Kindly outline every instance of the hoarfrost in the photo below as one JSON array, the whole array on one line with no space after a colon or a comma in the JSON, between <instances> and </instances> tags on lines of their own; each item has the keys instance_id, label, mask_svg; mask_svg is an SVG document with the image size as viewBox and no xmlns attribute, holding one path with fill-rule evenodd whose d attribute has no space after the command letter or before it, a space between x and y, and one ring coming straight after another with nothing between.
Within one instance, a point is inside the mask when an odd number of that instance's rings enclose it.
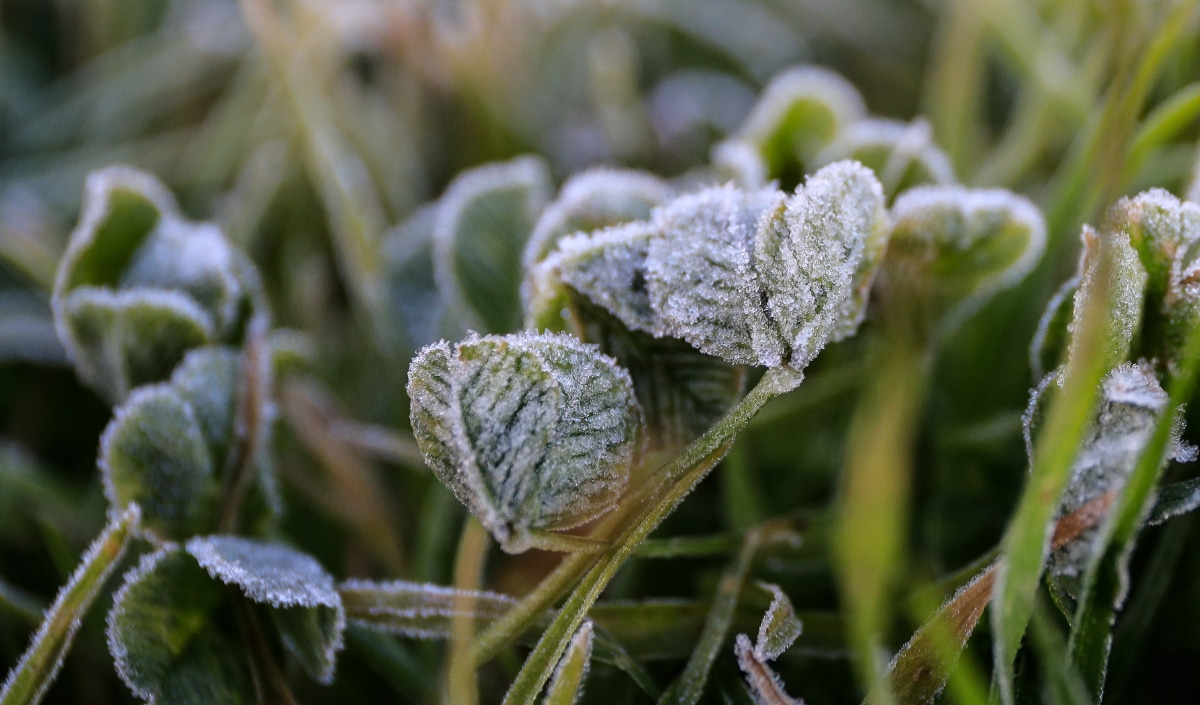
<instances>
[{"instance_id":1,"label":"hoarfrost","mask_svg":"<svg viewBox=\"0 0 1200 705\"><path fill-rule=\"evenodd\" d=\"M408 391L413 403L411 417L417 443L433 471L508 551L520 551L529 531L572 528L610 510L624 490L636 452L642 417L628 373L596 348L567 335L522 333L505 336L472 336L452 347L442 342L421 350L410 367Z\"/></svg>"}]
</instances>

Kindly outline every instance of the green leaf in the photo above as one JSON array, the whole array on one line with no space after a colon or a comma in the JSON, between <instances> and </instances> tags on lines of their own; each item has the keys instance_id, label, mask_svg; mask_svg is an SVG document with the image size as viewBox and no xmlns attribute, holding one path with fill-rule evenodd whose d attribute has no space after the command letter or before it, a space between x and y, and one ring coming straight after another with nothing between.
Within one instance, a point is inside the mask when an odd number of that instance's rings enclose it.
<instances>
[{"instance_id":1,"label":"green leaf","mask_svg":"<svg viewBox=\"0 0 1200 705\"><path fill-rule=\"evenodd\" d=\"M193 558L181 549L171 546L145 556L137 568L127 574L123 585L116 595L108 619L108 643L118 674L135 696L150 704L173 705L188 703L228 703L232 705L255 705L256 699L245 655L237 641L218 628L218 613L226 601L225 591L202 570Z\"/></svg>"},{"instance_id":2,"label":"green leaf","mask_svg":"<svg viewBox=\"0 0 1200 705\"><path fill-rule=\"evenodd\" d=\"M440 339L449 325L446 298L438 287L434 271L434 232L439 210L436 203L422 208L398 226L385 235L382 245L383 267L385 278L386 298L390 313L388 322L404 349L409 352Z\"/></svg>"},{"instance_id":3,"label":"green leaf","mask_svg":"<svg viewBox=\"0 0 1200 705\"><path fill-rule=\"evenodd\" d=\"M932 130L924 118L908 123L885 119L866 119L852 124L838 134L831 144L813 159L814 166L820 166L842 160L852 159L862 163L876 173L886 192L892 198L908 189L921 184L954 184L956 180L950 159L933 141Z\"/></svg>"},{"instance_id":4,"label":"green leaf","mask_svg":"<svg viewBox=\"0 0 1200 705\"><path fill-rule=\"evenodd\" d=\"M530 548L539 531L573 528L612 509L624 490L637 452L642 417L627 373L595 348L569 336L553 334L520 334L505 336L472 336L452 347L444 342L423 349L411 364L408 390L412 403L411 417L417 444L437 476L510 553Z\"/></svg>"},{"instance_id":5,"label":"green leaf","mask_svg":"<svg viewBox=\"0 0 1200 705\"><path fill-rule=\"evenodd\" d=\"M890 286L904 288L932 304L933 315L951 329L970 315L997 292L1016 285L1036 264L1045 248L1046 233L1044 220L1036 206L1026 198L1000 189L974 190L956 186L925 186L908 190L898 197L892 210L893 227L887 253L886 266Z\"/></svg>"},{"instance_id":6,"label":"green leaf","mask_svg":"<svg viewBox=\"0 0 1200 705\"><path fill-rule=\"evenodd\" d=\"M1079 331L1087 300L1094 295L1110 299L1104 322L1105 327L1103 361L1106 371L1131 358L1138 332L1142 326L1143 304L1147 282L1147 275L1136 251L1132 246L1128 234L1119 230L1106 229L1098 233L1088 226L1084 226L1082 236L1083 247L1081 252L1078 271L1079 287L1075 295L1072 320L1070 330ZM1078 356L1078 332L1072 334L1067 350L1068 365ZM1101 280L1098 276L1100 261L1107 249L1111 270L1106 279Z\"/></svg>"},{"instance_id":7,"label":"green leaf","mask_svg":"<svg viewBox=\"0 0 1200 705\"><path fill-rule=\"evenodd\" d=\"M147 532L165 539L180 539L205 531L212 523L217 484L212 453L191 405L170 385L160 384L137 389L114 413L114 417L102 435L99 463L106 495L113 506L119 508L135 502L142 508L142 526Z\"/></svg>"},{"instance_id":8,"label":"green leaf","mask_svg":"<svg viewBox=\"0 0 1200 705\"><path fill-rule=\"evenodd\" d=\"M85 287L71 291L56 302L56 313L60 334L81 378L112 404L121 403L135 387L164 379L189 349L208 344L215 337L210 317L191 299L177 292L122 291Z\"/></svg>"},{"instance_id":9,"label":"green leaf","mask_svg":"<svg viewBox=\"0 0 1200 705\"><path fill-rule=\"evenodd\" d=\"M766 165L766 174L775 179L793 170L801 174L821 150L846 128L864 117L866 112L862 97L854 86L836 73L817 66L802 66L784 70L774 77L731 142L748 143L756 148ZM720 147L714 152L719 165L730 162L729 157L735 152L727 147Z\"/></svg>"},{"instance_id":10,"label":"green leaf","mask_svg":"<svg viewBox=\"0 0 1200 705\"><path fill-rule=\"evenodd\" d=\"M521 326L522 312L519 291L522 279L521 254L532 231L537 217L549 199L550 183L545 165L537 159L525 157L508 162L483 166L464 173L454 180L440 200L434 228L434 274L439 288L452 306L460 310L467 325L498 333L515 330Z\"/></svg>"},{"instance_id":11,"label":"green leaf","mask_svg":"<svg viewBox=\"0 0 1200 705\"><path fill-rule=\"evenodd\" d=\"M582 694L590 662L593 638L593 626L590 620L584 622L576 633L562 657L548 686L543 705L574 705Z\"/></svg>"},{"instance_id":12,"label":"green leaf","mask_svg":"<svg viewBox=\"0 0 1200 705\"><path fill-rule=\"evenodd\" d=\"M765 294L767 314L787 348L786 363L799 369L807 365L828 342L836 342L854 334L865 315L868 294L887 245L889 224L880 184L869 170L854 162L840 162L826 166L813 175L786 201L784 209L759 224L753 259Z\"/></svg>"},{"instance_id":13,"label":"green leaf","mask_svg":"<svg viewBox=\"0 0 1200 705\"><path fill-rule=\"evenodd\" d=\"M331 683L334 675L337 654L344 646L345 612L333 579L312 557L284 545L234 536L216 535L191 538L185 548L212 577L228 585L236 586L252 601L268 606L285 648L296 656L307 672L321 683Z\"/></svg>"},{"instance_id":14,"label":"green leaf","mask_svg":"<svg viewBox=\"0 0 1200 705\"><path fill-rule=\"evenodd\" d=\"M802 632L802 625L789 598L777 584L758 582L758 586L772 595L771 603L761 622L755 643L754 651L757 658L763 661L774 661L793 645Z\"/></svg>"},{"instance_id":15,"label":"green leaf","mask_svg":"<svg viewBox=\"0 0 1200 705\"><path fill-rule=\"evenodd\" d=\"M236 396L240 378L241 357L237 351L226 347L210 346L190 351L171 375L170 384L189 405L196 421L211 450L213 459L223 459L231 438L236 408Z\"/></svg>"},{"instance_id":16,"label":"green leaf","mask_svg":"<svg viewBox=\"0 0 1200 705\"><path fill-rule=\"evenodd\" d=\"M210 342L238 342L251 309L265 309L256 272L244 254L232 247L215 225L185 222L169 192L154 177L122 166L93 173L87 182L82 215L58 267L52 301L58 333L82 380L115 405L137 386L162 380L188 349Z\"/></svg>"},{"instance_id":17,"label":"green leaf","mask_svg":"<svg viewBox=\"0 0 1200 705\"><path fill-rule=\"evenodd\" d=\"M587 233L628 222L648 219L652 207L672 196L673 190L668 184L657 177L644 172L618 169L596 168L572 176L563 185L557 197L540 215L524 252L523 262L527 271L552 252L562 238L577 232Z\"/></svg>"},{"instance_id":18,"label":"green leaf","mask_svg":"<svg viewBox=\"0 0 1200 705\"><path fill-rule=\"evenodd\" d=\"M774 188L746 192L728 185L707 189L672 200L655 211L653 222L658 234L650 239L645 278L655 322L655 335L683 339L704 353L720 357L733 364L781 364L785 355L785 343L774 329L762 304L765 293L753 265L756 225L765 212L780 208L785 196Z\"/></svg>"},{"instance_id":19,"label":"green leaf","mask_svg":"<svg viewBox=\"0 0 1200 705\"><path fill-rule=\"evenodd\" d=\"M1065 372L1062 392L1052 402L1034 448L1031 475L1002 543L1004 561L997 574L992 616L994 640L994 675L1004 702L1011 705L1015 700L1012 666L1032 613L1037 589L1048 554L1059 498L1070 476L1073 463L1092 416L1100 380L1113 366L1106 363L1111 352L1111 331L1114 312L1122 301L1127 282L1121 279L1122 250L1120 241L1111 241L1111 246L1098 247L1077 301L1071 353Z\"/></svg>"},{"instance_id":20,"label":"green leaf","mask_svg":"<svg viewBox=\"0 0 1200 705\"><path fill-rule=\"evenodd\" d=\"M104 531L85 552L79 566L46 612L28 648L9 674L0 690L0 702L4 705L33 705L40 702L52 684L72 644L83 619L114 569L123 557L131 534L136 529L140 515L137 505L133 505L111 517Z\"/></svg>"},{"instance_id":21,"label":"green leaf","mask_svg":"<svg viewBox=\"0 0 1200 705\"><path fill-rule=\"evenodd\" d=\"M1172 518L1186 514L1200 507L1200 477L1190 480L1166 485L1158 489L1155 502L1147 518L1147 524L1154 525L1163 523Z\"/></svg>"}]
</instances>

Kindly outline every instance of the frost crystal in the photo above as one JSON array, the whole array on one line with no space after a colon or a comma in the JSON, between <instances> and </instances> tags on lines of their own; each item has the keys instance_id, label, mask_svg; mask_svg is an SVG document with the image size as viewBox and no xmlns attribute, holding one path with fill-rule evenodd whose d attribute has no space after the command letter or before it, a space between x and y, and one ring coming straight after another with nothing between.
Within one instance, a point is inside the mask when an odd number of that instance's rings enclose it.
<instances>
[{"instance_id":1,"label":"frost crystal","mask_svg":"<svg viewBox=\"0 0 1200 705\"><path fill-rule=\"evenodd\" d=\"M525 550L530 531L563 529L577 526L611 509L625 489L637 449L642 416L627 373L594 347L562 334L525 334L502 336L472 336L454 346L443 342L421 349L410 368L408 390L412 403L411 418L417 443L434 473L498 540L505 549L514 552Z\"/></svg>"}]
</instances>

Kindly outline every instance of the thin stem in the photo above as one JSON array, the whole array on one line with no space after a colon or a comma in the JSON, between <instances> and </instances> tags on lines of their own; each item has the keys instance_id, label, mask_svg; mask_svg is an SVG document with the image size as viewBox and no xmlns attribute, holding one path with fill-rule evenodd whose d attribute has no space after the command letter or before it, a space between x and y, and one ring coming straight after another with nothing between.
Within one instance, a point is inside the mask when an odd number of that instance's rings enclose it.
<instances>
[{"instance_id":1,"label":"thin stem","mask_svg":"<svg viewBox=\"0 0 1200 705\"><path fill-rule=\"evenodd\" d=\"M238 390L239 391L233 441L226 457L224 472L224 485L218 531L230 534L236 530L242 507L254 474L255 461L263 434L269 382L266 339L268 323L264 316L255 316L250 323L248 337L243 350Z\"/></svg>"},{"instance_id":2,"label":"thin stem","mask_svg":"<svg viewBox=\"0 0 1200 705\"><path fill-rule=\"evenodd\" d=\"M47 612L29 647L10 673L0 694L0 705L25 705L39 702L53 682L85 615L113 570L124 554L131 536L140 521L140 511L136 504L131 504L120 513L112 517L104 532L88 549L75 573Z\"/></svg>"},{"instance_id":3,"label":"thin stem","mask_svg":"<svg viewBox=\"0 0 1200 705\"><path fill-rule=\"evenodd\" d=\"M471 645L475 636L476 595L482 583L484 567L490 542L488 534L475 517L468 517L461 536L456 559L454 585L458 591L454 598L449 657L444 675L443 701L449 705L476 705L479 700L478 686L475 665L471 657Z\"/></svg>"},{"instance_id":4,"label":"thin stem","mask_svg":"<svg viewBox=\"0 0 1200 705\"><path fill-rule=\"evenodd\" d=\"M532 703L552 674L553 670L588 611L619 569L634 552L637 545L655 529L707 475L726 453L737 435L763 406L777 396L795 388L804 377L800 371L777 367L768 371L754 388L716 424L660 471L662 491L651 491L649 501L642 505L634 520L621 534L612 547L602 555L574 591L525 663L505 698L505 704ZM502 643L511 637L499 634L493 641ZM512 632L512 639L521 632Z\"/></svg>"}]
</instances>

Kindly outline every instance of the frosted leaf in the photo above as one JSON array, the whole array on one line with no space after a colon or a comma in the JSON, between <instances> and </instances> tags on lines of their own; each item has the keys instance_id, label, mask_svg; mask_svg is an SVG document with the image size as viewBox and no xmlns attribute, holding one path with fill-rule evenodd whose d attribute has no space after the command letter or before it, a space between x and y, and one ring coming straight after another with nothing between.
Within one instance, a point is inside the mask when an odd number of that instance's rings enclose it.
<instances>
[{"instance_id":1,"label":"frosted leaf","mask_svg":"<svg viewBox=\"0 0 1200 705\"><path fill-rule=\"evenodd\" d=\"M834 72L815 66L802 66L785 70L772 79L735 137L741 140L757 145L765 157L772 175L778 175L789 161L807 164L839 133L862 118L866 112L861 95L853 85Z\"/></svg>"},{"instance_id":2,"label":"frosted leaf","mask_svg":"<svg viewBox=\"0 0 1200 705\"><path fill-rule=\"evenodd\" d=\"M35 704L41 701L57 675L87 612L106 584L111 573L124 557L132 531L136 529L141 516L137 505L132 505L122 511L111 515L102 534L87 548L79 564L44 615L26 650L0 686L0 702L22 702Z\"/></svg>"},{"instance_id":3,"label":"frosted leaf","mask_svg":"<svg viewBox=\"0 0 1200 705\"><path fill-rule=\"evenodd\" d=\"M238 537L217 535L191 538L185 548L209 575L225 584L236 586L252 601L272 607L271 614L285 647L294 654L312 677L322 683L329 683L333 678L337 654L343 647L345 612L333 579L313 557L281 544Z\"/></svg>"},{"instance_id":4,"label":"frosted leaf","mask_svg":"<svg viewBox=\"0 0 1200 705\"><path fill-rule=\"evenodd\" d=\"M907 190L898 197L892 210L893 230L888 248L887 267L899 280L898 285L922 287L922 293L934 301L935 311L946 318L946 324L952 327L967 317L998 291L1013 286L1031 270L1045 249L1046 229L1041 213L1028 199L1000 189L969 189L958 186L924 186Z\"/></svg>"},{"instance_id":5,"label":"frosted leaf","mask_svg":"<svg viewBox=\"0 0 1200 705\"><path fill-rule=\"evenodd\" d=\"M761 622L754 648L754 657L763 662L775 660L792 645L802 632L802 625L790 600L778 585L760 582L758 586L772 595L772 601Z\"/></svg>"},{"instance_id":6,"label":"frosted leaf","mask_svg":"<svg viewBox=\"0 0 1200 705\"><path fill-rule=\"evenodd\" d=\"M703 353L676 338L652 336L655 320L645 285L645 262L654 228L645 223L632 223L588 235L571 236L562 241L558 250L531 271L530 281L533 294L526 325L535 329L569 332L587 342L595 343L629 372L639 402L645 414L648 437L655 450L680 449L720 419L742 391L745 370Z\"/></svg>"},{"instance_id":7,"label":"frosted leaf","mask_svg":"<svg viewBox=\"0 0 1200 705\"><path fill-rule=\"evenodd\" d=\"M187 349L209 342L235 342L250 312L266 308L256 273L244 254L232 247L215 226L184 221L170 193L153 176L125 167L114 167L92 173L87 180L82 214L57 271L52 301L58 333L81 378L115 405L136 386L162 380Z\"/></svg>"},{"instance_id":8,"label":"frosted leaf","mask_svg":"<svg viewBox=\"0 0 1200 705\"><path fill-rule=\"evenodd\" d=\"M240 376L241 355L230 347L210 346L190 351L171 375L170 384L187 403L205 439L208 443L214 459L223 459L229 443L236 409L236 397Z\"/></svg>"},{"instance_id":9,"label":"frosted leaf","mask_svg":"<svg viewBox=\"0 0 1200 705\"><path fill-rule=\"evenodd\" d=\"M893 697L900 703L933 703L942 691L950 675L956 667L962 652L992 599L996 575L996 563L992 563L977 574L950 597L894 656L887 669L888 680Z\"/></svg>"},{"instance_id":10,"label":"frosted leaf","mask_svg":"<svg viewBox=\"0 0 1200 705\"><path fill-rule=\"evenodd\" d=\"M657 318L655 333L683 339L704 353L720 357L735 364L777 364L784 359L786 342L779 337L762 305L763 294L753 262L756 225L765 212L779 209L785 197L775 189L746 192L730 186L721 186L682 196L655 210L652 222L661 234L650 241L646 278L650 301Z\"/></svg>"},{"instance_id":11,"label":"frosted leaf","mask_svg":"<svg viewBox=\"0 0 1200 705\"><path fill-rule=\"evenodd\" d=\"M592 651L594 627L592 621L585 619L580 627L572 637L556 667L547 687L543 705L574 705L583 694L583 686L588 674Z\"/></svg>"},{"instance_id":12,"label":"frosted leaf","mask_svg":"<svg viewBox=\"0 0 1200 705\"><path fill-rule=\"evenodd\" d=\"M1154 525L1164 523L1170 519L1193 511L1200 506L1200 480L1194 479L1188 481L1170 484L1159 488L1154 505L1147 519L1147 524ZM1188 452L1182 460L1177 455L1176 459L1185 462L1193 462L1196 458L1194 447L1188 447Z\"/></svg>"},{"instance_id":13,"label":"frosted leaf","mask_svg":"<svg viewBox=\"0 0 1200 705\"><path fill-rule=\"evenodd\" d=\"M454 312L464 317L467 325L498 333L520 327L522 312L519 292L522 280L521 256L539 214L549 199L550 183L546 166L536 158L524 157L503 163L486 165L463 173L452 182L439 202L433 232L434 276L438 287Z\"/></svg>"},{"instance_id":14,"label":"frosted leaf","mask_svg":"<svg viewBox=\"0 0 1200 705\"><path fill-rule=\"evenodd\" d=\"M1083 245L1079 266L1079 287L1075 294L1072 318L1068 331L1071 341L1067 351L1068 363L1075 357L1075 336L1081 326L1086 304L1094 289L1101 295L1108 294L1110 305L1105 323L1105 360L1108 367L1114 367L1129 358L1136 334L1142 324L1142 308L1147 280L1147 276L1136 251L1131 246L1128 235L1117 230L1104 233L1110 253L1111 263L1108 281L1097 281L1098 271L1104 245L1100 241L1101 235L1088 226L1084 226L1082 234Z\"/></svg>"},{"instance_id":15,"label":"frosted leaf","mask_svg":"<svg viewBox=\"0 0 1200 705\"><path fill-rule=\"evenodd\" d=\"M524 266L528 269L544 259L563 237L578 232L588 232L632 221L644 220L648 217L652 208L672 195L672 188L659 178L647 173L629 170L597 168L574 175L565 182L556 200L545 209L538 220L524 252Z\"/></svg>"},{"instance_id":16,"label":"frosted leaf","mask_svg":"<svg viewBox=\"0 0 1200 705\"><path fill-rule=\"evenodd\" d=\"M736 138L730 138L717 143L711 148L710 159L718 175L734 182L743 188L758 188L768 184L768 166L759 148L751 142Z\"/></svg>"},{"instance_id":17,"label":"frosted leaf","mask_svg":"<svg viewBox=\"0 0 1200 705\"><path fill-rule=\"evenodd\" d=\"M460 616L469 616L490 622L500 618L516 604L516 600L509 596L487 591L466 591L444 586L400 580L381 583L362 580L350 580L340 585L338 589L350 620L392 633L409 637L433 639L451 639L454 618ZM470 606L465 613L464 606Z\"/></svg>"},{"instance_id":18,"label":"frosted leaf","mask_svg":"<svg viewBox=\"0 0 1200 705\"><path fill-rule=\"evenodd\" d=\"M790 197L781 212L770 213L760 222L755 249L755 263L764 292L768 318L785 345L784 362L800 369L809 363L829 340L836 341L853 334L864 316L867 297L887 243L888 223L881 186L869 169L853 162L840 162L821 169ZM766 358L761 358L765 364L773 364Z\"/></svg>"},{"instance_id":19,"label":"frosted leaf","mask_svg":"<svg viewBox=\"0 0 1200 705\"><path fill-rule=\"evenodd\" d=\"M135 502L141 507L143 529L162 538L183 538L202 531L211 523L217 483L211 452L191 406L170 385L161 384L138 388L117 410L101 438L99 464L106 496L113 507L121 508Z\"/></svg>"},{"instance_id":20,"label":"frosted leaf","mask_svg":"<svg viewBox=\"0 0 1200 705\"><path fill-rule=\"evenodd\" d=\"M649 222L635 222L599 231L591 235L576 235L564 239L556 252L541 265L553 272L549 276L565 283L614 315L629 329L653 333L657 327L647 288L647 260L652 240L658 230Z\"/></svg>"},{"instance_id":21,"label":"frosted leaf","mask_svg":"<svg viewBox=\"0 0 1200 705\"><path fill-rule=\"evenodd\" d=\"M447 323L446 301L435 281L433 235L439 207L435 204L423 208L385 235L381 247L384 264L386 295L390 313L388 324L405 350L410 352L439 339Z\"/></svg>"},{"instance_id":22,"label":"frosted leaf","mask_svg":"<svg viewBox=\"0 0 1200 705\"><path fill-rule=\"evenodd\" d=\"M1162 189L1153 189L1131 198L1122 199L1108 212L1105 228L1119 232L1128 237L1132 246L1138 253L1147 275L1142 327L1145 347L1149 353L1161 357L1173 376L1177 371L1179 359L1191 329L1200 322L1200 260L1200 205L1180 200Z\"/></svg>"},{"instance_id":23,"label":"frosted leaf","mask_svg":"<svg viewBox=\"0 0 1200 705\"><path fill-rule=\"evenodd\" d=\"M171 291L116 291L88 286L76 289L56 301L55 314L60 337L69 351L80 377L108 401L115 404L126 398L133 388L165 378L189 349L207 344L215 337L211 317L186 295Z\"/></svg>"},{"instance_id":24,"label":"frosted leaf","mask_svg":"<svg viewBox=\"0 0 1200 705\"><path fill-rule=\"evenodd\" d=\"M421 350L410 366L408 392L412 401L411 420L418 445L435 474L496 538L507 551L518 552L528 547L529 531L564 529L577 526L611 509L624 490L637 449L641 415L628 374L594 347L562 334L525 334L502 336L472 336L454 346L442 342Z\"/></svg>"},{"instance_id":25,"label":"frosted leaf","mask_svg":"<svg viewBox=\"0 0 1200 705\"><path fill-rule=\"evenodd\" d=\"M839 133L835 139L813 159L813 165L818 166L846 159L859 161L876 172L886 191L892 197L914 186L922 184L951 184L956 182L953 167L947 155L933 142L932 131L928 123L921 118L909 123L883 119L867 119L855 123Z\"/></svg>"},{"instance_id":26,"label":"frosted leaf","mask_svg":"<svg viewBox=\"0 0 1200 705\"><path fill-rule=\"evenodd\" d=\"M168 546L142 558L137 568L126 574L124 583L116 594L107 621L108 646L119 676L137 698L154 705L182 705L186 703L219 703L253 705L257 700L242 646L236 640L218 628L218 614L226 602L226 593L220 584L212 580L187 553L175 546Z\"/></svg>"},{"instance_id":27,"label":"frosted leaf","mask_svg":"<svg viewBox=\"0 0 1200 705\"><path fill-rule=\"evenodd\" d=\"M1110 493L1119 495L1149 440L1160 417L1166 410L1168 399L1150 366L1124 363L1112 371L1102 382L1099 408L1096 417L1084 439L1072 469L1070 479L1062 496L1057 516L1061 518ZM1052 554L1049 569L1056 575L1077 576L1086 566L1097 529L1093 527Z\"/></svg>"},{"instance_id":28,"label":"frosted leaf","mask_svg":"<svg viewBox=\"0 0 1200 705\"><path fill-rule=\"evenodd\" d=\"M1040 379L1063 362L1068 344L1068 329L1073 315L1074 301L1079 285L1079 277L1073 277L1062 284L1049 301L1045 310L1039 320L1038 326L1030 345L1030 360L1034 378Z\"/></svg>"},{"instance_id":29,"label":"frosted leaf","mask_svg":"<svg viewBox=\"0 0 1200 705\"><path fill-rule=\"evenodd\" d=\"M753 700L756 705L802 705L803 701L793 698L786 693L782 680L757 654L748 636L744 634L738 634L735 641L735 652L739 666L745 676Z\"/></svg>"}]
</instances>

